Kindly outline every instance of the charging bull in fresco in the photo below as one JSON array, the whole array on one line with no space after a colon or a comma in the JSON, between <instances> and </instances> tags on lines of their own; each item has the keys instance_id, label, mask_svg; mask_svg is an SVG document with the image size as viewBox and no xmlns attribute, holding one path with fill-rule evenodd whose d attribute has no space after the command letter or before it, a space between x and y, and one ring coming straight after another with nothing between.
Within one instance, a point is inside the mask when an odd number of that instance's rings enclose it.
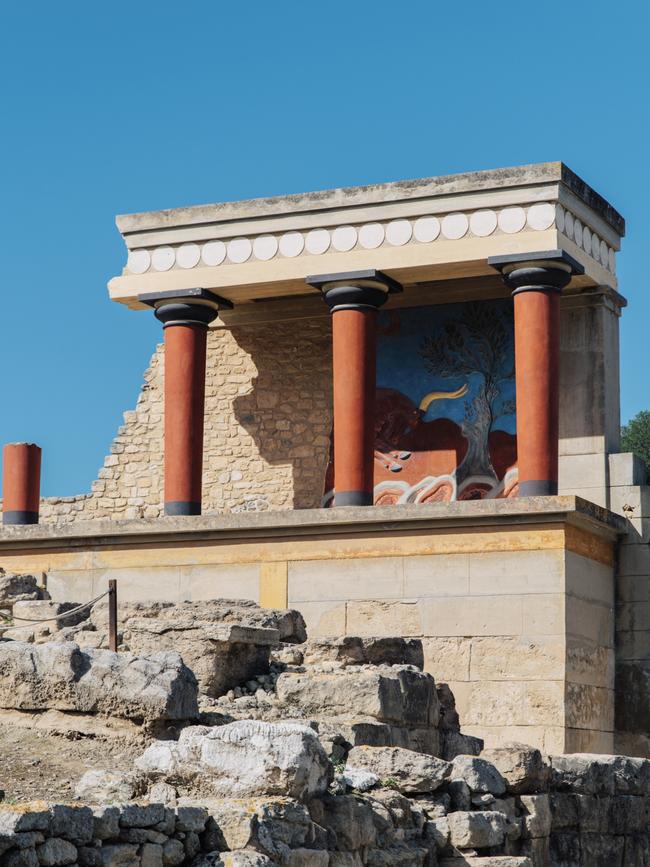
<instances>
[{"instance_id":1,"label":"charging bull in fresco","mask_svg":"<svg viewBox=\"0 0 650 867\"><path fill-rule=\"evenodd\" d=\"M425 415L433 401L461 399L467 395L468 387L466 383L454 392L434 391L425 395L417 407L409 398L398 391L384 388L377 391L375 438L375 504L387 504L399 502L430 502L512 495L515 482L513 468L516 458L515 438L502 431L492 431L488 437L490 467L481 472L479 467L468 466L472 455L471 442L464 436L461 426L450 419L441 418L425 421ZM505 484L499 483L511 470Z\"/></svg>"}]
</instances>

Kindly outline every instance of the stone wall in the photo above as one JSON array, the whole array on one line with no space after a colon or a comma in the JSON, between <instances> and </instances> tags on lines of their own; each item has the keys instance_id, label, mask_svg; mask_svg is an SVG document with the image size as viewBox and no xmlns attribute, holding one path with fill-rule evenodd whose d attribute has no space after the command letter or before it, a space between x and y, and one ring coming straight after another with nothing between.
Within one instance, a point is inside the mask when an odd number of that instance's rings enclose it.
<instances>
[{"instance_id":1,"label":"stone wall","mask_svg":"<svg viewBox=\"0 0 650 867\"><path fill-rule=\"evenodd\" d=\"M204 472L203 477L203 513L274 510L319 507L323 493L332 422L331 401L331 339L329 318L324 318L210 330L208 338ZM41 522L54 523L103 518L130 519L160 517L163 507L163 348L161 344L152 357L135 410L127 412L89 495L43 499L41 508Z\"/></svg>"}]
</instances>

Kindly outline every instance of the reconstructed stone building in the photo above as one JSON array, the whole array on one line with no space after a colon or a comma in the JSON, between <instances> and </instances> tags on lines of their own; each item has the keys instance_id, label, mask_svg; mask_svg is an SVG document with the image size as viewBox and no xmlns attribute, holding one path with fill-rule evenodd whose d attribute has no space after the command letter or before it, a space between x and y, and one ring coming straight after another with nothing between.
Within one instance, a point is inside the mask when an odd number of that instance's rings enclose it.
<instances>
[{"instance_id":1,"label":"reconstructed stone building","mask_svg":"<svg viewBox=\"0 0 650 867\"><path fill-rule=\"evenodd\" d=\"M429 671L452 686L466 730L493 744L515 739L553 751L650 753L649 505L645 469L632 455L620 453L618 316L625 305L614 271L625 222L612 206L560 162L518 168L118 217L128 252L126 268L109 283L111 299L162 321L166 343L154 352L136 408L126 416L90 494L42 502L39 527L6 527L0 536L0 562L6 568L42 570L54 598L89 599L117 577L122 599L240 597L301 609L312 634L398 634L423 637Z\"/></svg>"}]
</instances>

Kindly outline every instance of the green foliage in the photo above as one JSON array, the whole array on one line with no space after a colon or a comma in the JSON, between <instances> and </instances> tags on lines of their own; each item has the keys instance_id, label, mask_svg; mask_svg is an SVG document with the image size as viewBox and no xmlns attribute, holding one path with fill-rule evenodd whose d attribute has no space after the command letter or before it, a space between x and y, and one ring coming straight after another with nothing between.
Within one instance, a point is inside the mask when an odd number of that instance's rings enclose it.
<instances>
[{"instance_id":1,"label":"green foliage","mask_svg":"<svg viewBox=\"0 0 650 867\"><path fill-rule=\"evenodd\" d=\"M395 790L399 790L399 786L398 781L393 778L386 778L379 783L381 787Z\"/></svg>"},{"instance_id":2,"label":"green foliage","mask_svg":"<svg viewBox=\"0 0 650 867\"><path fill-rule=\"evenodd\" d=\"M621 452L633 452L639 457L645 461L647 467L650 469L650 410L645 410L640 412L625 425L621 430Z\"/></svg>"}]
</instances>

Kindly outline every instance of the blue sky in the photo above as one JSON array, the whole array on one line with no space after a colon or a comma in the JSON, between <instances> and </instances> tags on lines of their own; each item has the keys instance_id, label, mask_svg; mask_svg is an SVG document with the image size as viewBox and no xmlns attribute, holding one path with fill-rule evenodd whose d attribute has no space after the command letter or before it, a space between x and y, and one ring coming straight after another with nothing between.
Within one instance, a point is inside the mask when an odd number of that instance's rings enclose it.
<instances>
[{"instance_id":1,"label":"blue sky","mask_svg":"<svg viewBox=\"0 0 650 867\"><path fill-rule=\"evenodd\" d=\"M645 368L638 347L647 344L649 299L647 278L649 85L647 53L650 7L644 0L551 2L391 2L387 0L347 0L228 3L215 0L111 2L4 2L0 16L0 236L2 309L0 442L32 439L44 448L43 493L66 495L88 490L125 410L134 407L142 375L161 333L153 317L107 302L106 281L121 270L126 256L113 217L119 213L562 159L622 212L629 225L618 267L621 289L631 304L622 321L623 419L650 405Z\"/></svg>"}]
</instances>

